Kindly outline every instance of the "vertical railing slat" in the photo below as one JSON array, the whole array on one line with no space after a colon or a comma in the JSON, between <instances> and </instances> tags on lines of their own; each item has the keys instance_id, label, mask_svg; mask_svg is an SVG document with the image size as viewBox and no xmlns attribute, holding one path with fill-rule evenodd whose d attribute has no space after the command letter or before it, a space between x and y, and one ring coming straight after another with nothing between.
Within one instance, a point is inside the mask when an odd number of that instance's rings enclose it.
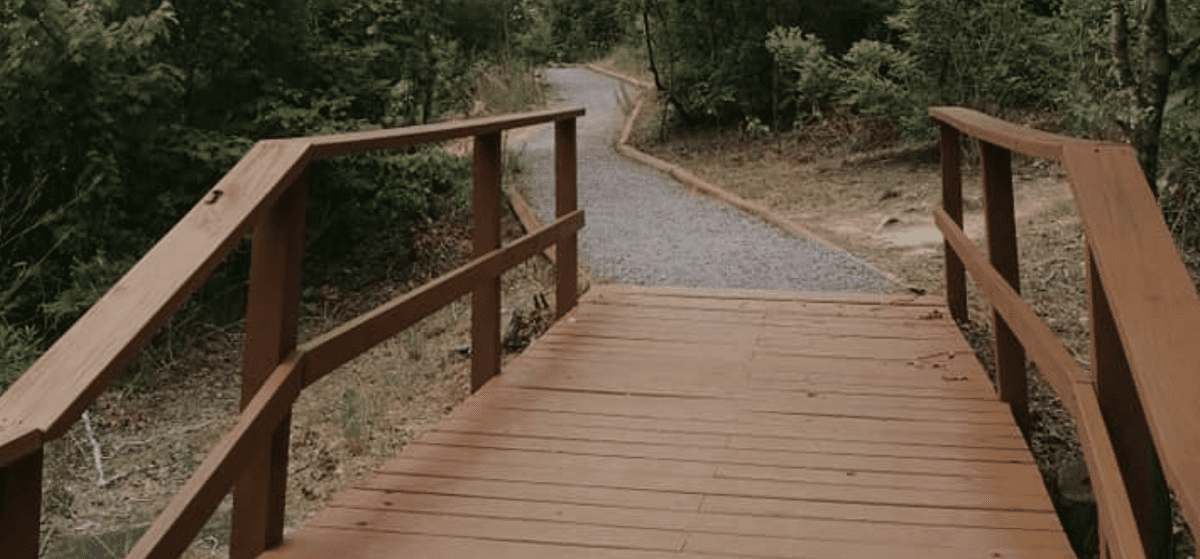
<instances>
[{"instance_id":1,"label":"vertical railing slat","mask_svg":"<svg viewBox=\"0 0 1200 559\"><path fill-rule=\"evenodd\" d=\"M1131 505L1137 516L1138 527L1147 557L1151 559L1165 559L1172 556L1172 519L1168 490L1142 406L1133 381L1132 374L1092 253L1089 247L1086 251L1088 275L1090 341L1089 350L1095 389ZM1104 540L1106 530L1100 529L1100 538Z\"/></svg>"},{"instance_id":2,"label":"vertical railing slat","mask_svg":"<svg viewBox=\"0 0 1200 559\"><path fill-rule=\"evenodd\" d=\"M0 469L0 547L3 556L15 559L36 559L39 555L43 468L43 450L40 448L30 454Z\"/></svg>"},{"instance_id":3,"label":"vertical railing slat","mask_svg":"<svg viewBox=\"0 0 1200 559\"><path fill-rule=\"evenodd\" d=\"M961 229L963 223L963 210L960 135L958 130L948 124L940 123L941 135L940 143L943 193L942 208ZM948 240L944 242L946 299L948 307L953 319L959 322L966 322L968 318L967 307L966 274L964 264L952 248Z\"/></svg>"},{"instance_id":4,"label":"vertical railing slat","mask_svg":"<svg viewBox=\"0 0 1200 559\"><path fill-rule=\"evenodd\" d=\"M577 195L577 168L576 119L557 121L555 129L555 168L556 188L555 193L556 217L562 217L576 210L578 206ZM562 240L556 245L556 319L562 317L576 304L578 287L577 282L577 233L572 233L569 237Z\"/></svg>"},{"instance_id":5,"label":"vertical railing slat","mask_svg":"<svg viewBox=\"0 0 1200 559\"><path fill-rule=\"evenodd\" d=\"M296 347L305 228L305 184L302 178L285 193L254 231L251 253L251 266L245 329L246 335L240 407L245 408L272 372ZM251 559L281 543L285 511L290 414L282 419L270 437L257 451L260 455L252 458L235 485L230 554L231 559Z\"/></svg>"},{"instance_id":6,"label":"vertical railing slat","mask_svg":"<svg viewBox=\"0 0 1200 559\"><path fill-rule=\"evenodd\" d=\"M1020 294L1020 281L1011 162L1011 154L1008 150L984 141L979 142L983 167L984 212L986 221L989 258L993 266L1008 282L1016 292ZM1028 402L1024 348L1001 316L993 310L993 322L995 331L996 377L997 390L1001 399L1010 405L1015 419L1023 432L1028 432Z\"/></svg>"},{"instance_id":7,"label":"vertical railing slat","mask_svg":"<svg viewBox=\"0 0 1200 559\"><path fill-rule=\"evenodd\" d=\"M502 171L501 134L497 132L475 137L474 145L473 180L473 257L478 258L501 247L500 224L500 209ZM501 287L500 278L496 277L482 282L472 293L472 336L471 355L472 359L471 392L476 391L500 371L501 355L500 320Z\"/></svg>"}]
</instances>

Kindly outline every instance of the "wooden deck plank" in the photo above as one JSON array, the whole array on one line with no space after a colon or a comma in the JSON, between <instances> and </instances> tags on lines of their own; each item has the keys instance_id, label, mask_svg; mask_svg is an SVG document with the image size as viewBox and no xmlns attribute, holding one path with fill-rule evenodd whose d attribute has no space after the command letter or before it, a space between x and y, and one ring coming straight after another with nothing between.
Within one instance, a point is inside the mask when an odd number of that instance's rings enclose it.
<instances>
[{"instance_id":1,"label":"wooden deck plank","mask_svg":"<svg viewBox=\"0 0 1200 559\"><path fill-rule=\"evenodd\" d=\"M704 464L682 467L679 463L643 460L573 460L569 457L515 456L511 452L495 451L487 453L487 463L481 463L479 455L440 453L439 459L423 460L401 456L385 464L377 473L384 475L392 473L500 481L517 481L662 492L767 498L785 498L806 501L882 504L903 507L927 507L1022 512L1053 512L1052 506L1045 495L986 495L896 487L869 487L803 482L798 480L746 479L720 476L720 468ZM961 476L986 475L982 468L962 471ZM585 467L586 463L603 463L609 468ZM1012 482L1010 475L998 483ZM544 465L539 465L538 458L547 460Z\"/></svg>"},{"instance_id":2,"label":"wooden deck plank","mask_svg":"<svg viewBox=\"0 0 1200 559\"><path fill-rule=\"evenodd\" d=\"M628 508L535 501L515 501L483 497L437 495L411 493L395 494L366 490L350 490L335 498L330 506L371 511L394 511L475 518L531 519L623 528L647 528L659 530L683 530L716 534L732 534L783 537L789 536L810 539L845 539L848 534L856 541L883 543L900 539L923 545L968 548L981 542L993 547L1015 547L1024 542L1032 547L1054 547L1060 536L1051 531L906 524L880 522L756 516L714 513L698 515L691 511Z\"/></svg>"},{"instance_id":3,"label":"wooden deck plank","mask_svg":"<svg viewBox=\"0 0 1200 559\"><path fill-rule=\"evenodd\" d=\"M634 416L603 413L595 414L582 414L575 411L521 410L498 409L467 402L454 412L449 418L504 424L527 422L550 423L574 426L593 426L673 433L700 433L738 435L766 434L804 438L818 437L845 440L892 441L902 444L906 443L943 444L966 446L988 446L1010 448L1024 448L1023 438L1015 428L991 424L943 423L931 422L893 422L855 418L808 417L801 426L794 418L767 416L761 417L756 421L733 423L721 418L705 417L672 417L646 414Z\"/></svg>"},{"instance_id":4,"label":"wooden deck plank","mask_svg":"<svg viewBox=\"0 0 1200 559\"><path fill-rule=\"evenodd\" d=\"M441 557L565 557L643 559L694 557L1069 557L1070 550L1031 456L1005 405L997 401L981 367L937 300L911 297L600 286L492 381L369 477L337 497L282 547L265 555L273 559Z\"/></svg>"},{"instance_id":5,"label":"wooden deck plank","mask_svg":"<svg viewBox=\"0 0 1200 559\"><path fill-rule=\"evenodd\" d=\"M1033 481L1020 464L994 461L941 460L867 455L828 455L841 457L821 461L819 453L785 453L755 450L703 450L672 448L657 453L611 443L571 444L560 441L553 441L565 450L544 450L527 441L491 443L494 439L486 439L488 445L477 446L418 443L406 457L419 460L477 461L486 460L490 463L553 465L564 467L606 466L616 468L638 461L670 473L699 475L706 478L721 472L753 472L755 468L779 470L772 476L813 477L826 483L861 485L859 477L870 473L891 474L893 479L917 478L912 481L904 481L904 486L930 486L961 480L986 480L986 485L1000 485L1009 480ZM1042 492L1005 487L1005 493L1039 494ZM453 452L464 447L477 452ZM455 437L459 441L480 440ZM928 483L921 483L919 478L929 478ZM997 467L1006 463L1011 467Z\"/></svg>"},{"instance_id":6,"label":"wooden deck plank","mask_svg":"<svg viewBox=\"0 0 1200 559\"><path fill-rule=\"evenodd\" d=\"M868 460L859 468L838 468L818 463L819 468L788 464L787 456L780 457L766 452L719 452L706 449L601 443L574 444L570 441L475 437L470 439L455 437L454 441L460 443L475 442L474 446L418 442L405 456L417 460L436 460L459 461L486 460L490 463L519 465L528 464L569 468L602 467L622 468L624 464L636 461L646 461L672 475L690 474L705 478L712 476L733 479L754 479L868 487L887 487L944 491L948 490L984 494L1019 494L1025 496L1037 496L1043 493L1036 481L1025 475L1026 469L1011 469L1005 473L987 470L978 475L966 472L948 474L919 468L904 472L893 468L873 468ZM477 452L452 453L447 447L454 449L468 448Z\"/></svg>"},{"instance_id":7,"label":"wooden deck plank","mask_svg":"<svg viewBox=\"0 0 1200 559\"><path fill-rule=\"evenodd\" d=\"M1028 463L1031 457L1022 449L972 446L967 447L942 444L923 444L870 441L847 441L829 438L801 438L772 435L730 435L609 429L528 423L523 426L444 421L415 443L426 444L492 446L579 452L583 453L598 452L649 453L646 455L669 455L682 458L693 453L716 460L728 450L753 450L776 453L834 454L955 460L964 460L964 450L970 449L970 460L1012 463ZM592 450L592 446L601 444L618 446Z\"/></svg>"}]
</instances>

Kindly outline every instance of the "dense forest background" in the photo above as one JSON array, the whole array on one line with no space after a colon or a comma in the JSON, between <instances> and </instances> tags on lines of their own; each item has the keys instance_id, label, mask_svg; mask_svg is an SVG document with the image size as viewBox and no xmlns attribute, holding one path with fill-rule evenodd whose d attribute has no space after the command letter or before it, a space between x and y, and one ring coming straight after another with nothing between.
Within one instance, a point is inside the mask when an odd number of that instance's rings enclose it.
<instances>
[{"instance_id":1,"label":"dense forest background","mask_svg":"<svg viewBox=\"0 0 1200 559\"><path fill-rule=\"evenodd\" d=\"M833 118L868 119L908 140L929 140L934 132L924 112L932 104L965 105L1076 135L1133 142L1182 246L1200 246L1200 0L618 0L0 0L0 374L2 389L155 242L257 139L415 124L524 106L531 66L588 60L618 49L636 50L652 72L670 120L678 127L737 127L755 136L786 133ZM470 172L463 162L437 149L323 163L311 175L308 272L336 279L354 253L344 249L384 230L403 235L408 225L432 218L445 197L462 203ZM168 330L208 321L236 320L244 294L245 254L238 252Z\"/></svg>"},{"instance_id":2,"label":"dense forest background","mask_svg":"<svg viewBox=\"0 0 1200 559\"><path fill-rule=\"evenodd\" d=\"M0 0L0 299L0 390L14 378L175 223L259 139L426 123L488 110L503 112L523 108L531 93L529 59L547 59L536 52L536 10L520 1L481 0ZM463 203L470 175L468 164L438 148L403 153L352 157L317 165L310 174L307 274L338 282L354 276L353 248L372 235L405 235L413 225L432 218L444 197ZM242 246L173 320L150 353L177 333L238 320L245 291L247 251Z\"/></svg>"},{"instance_id":3,"label":"dense forest background","mask_svg":"<svg viewBox=\"0 0 1200 559\"><path fill-rule=\"evenodd\" d=\"M1030 119L1067 134L1134 143L1154 192L1165 189L1166 209L1189 245L1197 244L1193 193L1200 185L1200 10L1200 0L846 0L837 3L788 1L718 2L695 0L603 0L586 3L595 15L617 14L614 21L626 22L623 33L604 33L615 25L576 20L578 34L597 38L592 53L623 41L643 43L658 87L675 120L686 126L737 126L756 134L790 130L840 115L874 119L909 139L928 139L934 134L925 110L935 104L965 105L1010 118Z\"/></svg>"}]
</instances>

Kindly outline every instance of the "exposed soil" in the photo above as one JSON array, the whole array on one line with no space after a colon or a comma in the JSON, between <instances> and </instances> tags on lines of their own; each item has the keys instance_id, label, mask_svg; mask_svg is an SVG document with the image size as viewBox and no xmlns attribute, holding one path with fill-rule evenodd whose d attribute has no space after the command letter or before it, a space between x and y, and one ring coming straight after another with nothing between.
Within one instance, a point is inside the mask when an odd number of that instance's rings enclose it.
<instances>
[{"instance_id":1,"label":"exposed soil","mask_svg":"<svg viewBox=\"0 0 1200 559\"><path fill-rule=\"evenodd\" d=\"M754 140L737 131L681 133L664 129L651 101L634 126L631 143L641 151L689 169L702 178L748 200L761 203L901 280L901 289L944 294L943 240L931 217L941 198L941 171L936 144L899 144L878 130L849 119L809 129ZM1063 170L1059 164L1016 157L1013 171L1021 272L1021 292L1083 367L1089 369L1086 288L1082 226ZM1094 530L1094 515L1073 421L1054 394L1031 366L1029 378L1031 421L1030 445L1063 518L1084 557L1094 554L1087 531ZM968 281L970 322L960 325L990 374L994 374L990 309ZM965 228L969 236L982 246L984 234L979 168L967 154L963 170ZM1194 547L1180 519L1176 525L1177 557L1194 558Z\"/></svg>"}]
</instances>

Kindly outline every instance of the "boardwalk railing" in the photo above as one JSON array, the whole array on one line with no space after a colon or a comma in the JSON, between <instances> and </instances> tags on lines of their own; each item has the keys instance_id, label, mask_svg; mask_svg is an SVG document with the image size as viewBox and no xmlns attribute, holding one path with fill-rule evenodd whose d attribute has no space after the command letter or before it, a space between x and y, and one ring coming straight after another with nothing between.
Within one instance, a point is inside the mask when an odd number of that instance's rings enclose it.
<instances>
[{"instance_id":1,"label":"boardwalk railing","mask_svg":"<svg viewBox=\"0 0 1200 559\"><path fill-rule=\"evenodd\" d=\"M1021 429L1028 430L1025 352L1077 422L1078 433L1098 505L1102 557L1170 557L1172 538L1168 487L1173 491L1189 525L1200 528L1200 302L1130 145L1077 140L1018 126L964 108L934 107L929 113L941 126L943 204L934 217L945 238L947 303L955 320L966 320L967 308L964 265L992 307L996 350L996 385L1001 399L1009 403ZM1021 298L1011 168L1011 152L1060 162L1065 166L1087 238L1091 376L1087 377L1051 330ZM986 257L962 230L961 133L979 141L988 249Z\"/></svg>"},{"instance_id":2,"label":"boardwalk railing","mask_svg":"<svg viewBox=\"0 0 1200 559\"><path fill-rule=\"evenodd\" d=\"M0 399L0 554L11 559L35 559L39 555L43 444L61 436L247 232L253 232L240 417L234 427L217 444L127 557L132 558L179 557L230 489L235 493L230 555L235 559L249 559L282 541L291 405L304 388L354 357L468 293L472 293L472 391L498 372L500 364L500 274L554 244L557 255L556 313L559 317L576 304L576 238L585 220L576 206L576 119L585 113L580 107L410 128L259 142L177 225L71 327ZM388 149L474 136L473 261L302 345L296 345L304 239L305 171L311 161L359 152ZM502 248L500 234L501 134L504 130L550 122L556 123L556 221Z\"/></svg>"}]
</instances>

